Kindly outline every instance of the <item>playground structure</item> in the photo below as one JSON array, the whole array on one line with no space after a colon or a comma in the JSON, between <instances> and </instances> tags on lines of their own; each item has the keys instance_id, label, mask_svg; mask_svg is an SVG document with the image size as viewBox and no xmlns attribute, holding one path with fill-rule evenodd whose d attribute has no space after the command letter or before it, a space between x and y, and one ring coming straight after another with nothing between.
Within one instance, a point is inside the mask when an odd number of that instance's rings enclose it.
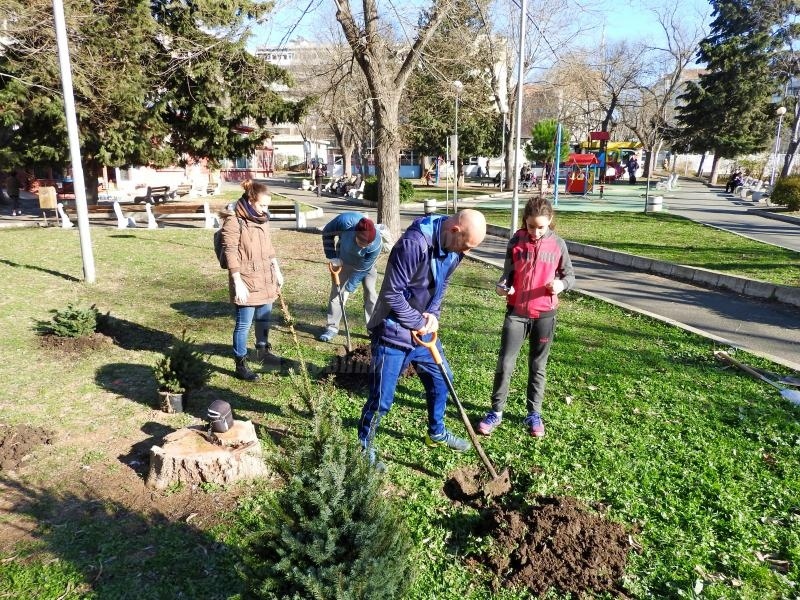
<instances>
[{"instance_id":1,"label":"playground structure","mask_svg":"<svg viewBox=\"0 0 800 600\"><path fill-rule=\"evenodd\" d=\"M593 191L596 175L596 171L600 164L597 155L590 153L571 153L568 157L566 163L567 172L565 189L565 193L585 195Z\"/></svg>"},{"instance_id":2,"label":"playground structure","mask_svg":"<svg viewBox=\"0 0 800 600\"><path fill-rule=\"evenodd\" d=\"M613 182L620 178L625 169L625 166L630 156L634 155L640 165L644 164L642 148L642 143L635 141L605 141L605 157L602 156L603 149L601 145L603 140L596 139L594 140L581 142L578 147L582 153L590 153L597 156L600 168L605 170L605 181L609 183Z\"/></svg>"}]
</instances>

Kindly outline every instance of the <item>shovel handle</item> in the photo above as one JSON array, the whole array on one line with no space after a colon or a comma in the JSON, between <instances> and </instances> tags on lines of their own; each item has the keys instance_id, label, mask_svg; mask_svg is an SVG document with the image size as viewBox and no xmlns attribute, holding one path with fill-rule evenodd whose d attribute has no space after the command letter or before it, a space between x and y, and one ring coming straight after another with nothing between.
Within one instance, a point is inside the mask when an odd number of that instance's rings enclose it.
<instances>
[{"instance_id":1,"label":"shovel handle","mask_svg":"<svg viewBox=\"0 0 800 600\"><path fill-rule=\"evenodd\" d=\"M438 337L437 332L432 332L432 337L430 341L423 341L420 336L425 334L412 330L411 335L414 341L418 344L423 346L428 349L431 354L434 361L437 365L443 365L443 360L436 346L436 342Z\"/></svg>"},{"instance_id":2,"label":"shovel handle","mask_svg":"<svg viewBox=\"0 0 800 600\"><path fill-rule=\"evenodd\" d=\"M333 282L338 288L340 285L339 273L341 272L342 268L341 266L335 267L332 263L328 262L328 267L332 277Z\"/></svg>"}]
</instances>

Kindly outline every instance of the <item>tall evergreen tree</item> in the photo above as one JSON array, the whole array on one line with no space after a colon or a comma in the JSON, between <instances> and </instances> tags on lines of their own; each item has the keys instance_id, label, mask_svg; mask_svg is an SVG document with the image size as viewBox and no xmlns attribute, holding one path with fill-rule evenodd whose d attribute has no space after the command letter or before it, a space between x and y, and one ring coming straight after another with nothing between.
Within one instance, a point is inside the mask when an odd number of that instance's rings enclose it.
<instances>
[{"instance_id":1,"label":"tall evergreen tree","mask_svg":"<svg viewBox=\"0 0 800 600\"><path fill-rule=\"evenodd\" d=\"M451 84L456 80L462 82L464 88L459 95L458 129L459 155L461 159L474 155L496 156L501 150L501 117L495 105L491 85L491 64L485 59L489 55L482 40L483 23L480 16L488 3L484 0L474 1L458 0L434 35L418 67L409 79L402 107L406 118L403 130L404 138L410 147L430 156L445 155L447 137L455 132L455 92Z\"/></svg>"},{"instance_id":2,"label":"tall evergreen tree","mask_svg":"<svg viewBox=\"0 0 800 600\"><path fill-rule=\"evenodd\" d=\"M685 103L678 108L678 120L683 130L682 136L692 141L694 151L712 151L715 155L712 170L712 182L716 181L719 159L760 151L768 146L774 126L773 108L770 103L771 97L778 87L778 83L770 67L779 43L773 35L775 23L765 6L775 0L711 0L713 20L710 33L700 44L698 59L707 66L707 71L700 76L699 82L690 82L685 93L678 98Z\"/></svg>"},{"instance_id":3,"label":"tall evergreen tree","mask_svg":"<svg viewBox=\"0 0 800 600\"><path fill-rule=\"evenodd\" d=\"M267 137L269 121L296 120L304 106L286 103L268 87L272 81L288 82L287 74L250 56L245 49L247 21L264 14L265 6L253 0L234 0L224 3L208 0L111 0L107 2L67 0L65 8L79 134L85 171L96 178L102 165L121 166L132 164L168 165L185 158L209 158L213 161L247 154ZM14 16L8 20L7 37L0 39L0 164L0 168L19 166L63 166L68 160L68 147L51 3L47 0L0 0L0 14ZM240 125L249 125L246 135L236 128Z\"/></svg>"}]
</instances>

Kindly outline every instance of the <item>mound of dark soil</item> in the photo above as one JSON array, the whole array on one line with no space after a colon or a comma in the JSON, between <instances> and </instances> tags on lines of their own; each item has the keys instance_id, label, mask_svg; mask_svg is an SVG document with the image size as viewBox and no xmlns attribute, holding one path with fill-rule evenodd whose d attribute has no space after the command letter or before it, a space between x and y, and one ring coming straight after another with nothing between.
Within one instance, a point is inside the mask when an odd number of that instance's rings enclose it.
<instances>
[{"instance_id":1,"label":"mound of dark soil","mask_svg":"<svg viewBox=\"0 0 800 600\"><path fill-rule=\"evenodd\" d=\"M624 572L631 546L623 525L605 520L602 516L591 512L576 499L568 497L539 497L536 505L510 509L497 506L487 511L483 525L483 535L491 535L495 540L491 554L475 557L495 575L494 587L528 588L532 593L542 596L552 587L563 593L571 593L579 597L583 593L590 592L599 593L616 591Z\"/></svg>"},{"instance_id":2,"label":"mound of dark soil","mask_svg":"<svg viewBox=\"0 0 800 600\"><path fill-rule=\"evenodd\" d=\"M338 350L337 355L327 367L326 372L332 375L337 386L341 387L350 391L364 393L368 388L368 377L371 358L371 347L369 343L356 346L349 354L343 346ZM417 375L413 365L409 365L400 376L409 377Z\"/></svg>"},{"instance_id":3,"label":"mound of dark soil","mask_svg":"<svg viewBox=\"0 0 800 600\"><path fill-rule=\"evenodd\" d=\"M40 344L43 349L61 353L70 353L79 354L84 352L97 350L105 348L114 342L111 338L101 333L96 332L89 336L84 336L75 338L58 336L50 334L40 336Z\"/></svg>"},{"instance_id":4,"label":"mound of dark soil","mask_svg":"<svg viewBox=\"0 0 800 600\"><path fill-rule=\"evenodd\" d=\"M14 427L0 424L0 471L12 470L18 467L25 456L41 445L51 443L53 433L41 428L24 425L19 425Z\"/></svg>"}]
</instances>

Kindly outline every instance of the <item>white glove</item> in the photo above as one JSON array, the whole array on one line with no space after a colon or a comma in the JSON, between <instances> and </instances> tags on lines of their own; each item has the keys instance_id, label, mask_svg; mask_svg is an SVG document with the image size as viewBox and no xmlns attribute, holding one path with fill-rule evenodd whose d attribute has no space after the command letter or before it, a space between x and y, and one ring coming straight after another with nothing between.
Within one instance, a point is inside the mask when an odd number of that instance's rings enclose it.
<instances>
[{"instance_id":1,"label":"white glove","mask_svg":"<svg viewBox=\"0 0 800 600\"><path fill-rule=\"evenodd\" d=\"M241 305L246 304L249 296L249 291L246 285L240 277L235 277L234 282L235 298L234 296L235 303Z\"/></svg>"},{"instance_id":2,"label":"white glove","mask_svg":"<svg viewBox=\"0 0 800 600\"><path fill-rule=\"evenodd\" d=\"M343 266L343 262L340 258L335 258L330 260L330 265L335 268L340 268Z\"/></svg>"},{"instance_id":3,"label":"white glove","mask_svg":"<svg viewBox=\"0 0 800 600\"><path fill-rule=\"evenodd\" d=\"M554 295L561 293L565 288L564 284L561 280L557 279L545 285L547 286L545 287Z\"/></svg>"},{"instance_id":4,"label":"white glove","mask_svg":"<svg viewBox=\"0 0 800 600\"><path fill-rule=\"evenodd\" d=\"M419 333L424 335L425 334L433 333L438 331L439 324L436 316L430 313L421 313L426 320L425 324L422 329L419 330Z\"/></svg>"},{"instance_id":5,"label":"white glove","mask_svg":"<svg viewBox=\"0 0 800 600\"><path fill-rule=\"evenodd\" d=\"M277 259L273 258L271 261L272 266L274 270L275 279L279 288L283 287L284 279L282 273L279 267Z\"/></svg>"}]
</instances>

